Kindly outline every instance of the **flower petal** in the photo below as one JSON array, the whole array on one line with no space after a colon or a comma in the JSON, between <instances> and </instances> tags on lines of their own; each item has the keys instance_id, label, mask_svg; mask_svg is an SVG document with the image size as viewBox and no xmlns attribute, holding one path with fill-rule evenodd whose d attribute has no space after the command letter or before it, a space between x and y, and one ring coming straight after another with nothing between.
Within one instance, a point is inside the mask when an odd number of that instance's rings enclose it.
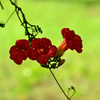
<instances>
[{"instance_id":1,"label":"flower petal","mask_svg":"<svg viewBox=\"0 0 100 100\"><path fill-rule=\"evenodd\" d=\"M9 51L10 54L14 52L16 50L16 46L15 45L11 47Z\"/></svg>"},{"instance_id":2,"label":"flower petal","mask_svg":"<svg viewBox=\"0 0 100 100\"><path fill-rule=\"evenodd\" d=\"M38 56L37 61L38 63L42 64L46 64L48 61L50 57L48 54L42 54Z\"/></svg>"},{"instance_id":3,"label":"flower petal","mask_svg":"<svg viewBox=\"0 0 100 100\"><path fill-rule=\"evenodd\" d=\"M19 65L22 63L23 59L23 57L22 56L18 56L14 58L14 62Z\"/></svg>"},{"instance_id":4,"label":"flower petal","mask_svg":"<svg viewBox=\"0 0 100 100\"><path fill-rule=\"evenodd\" d=\"M57 50L56 46L52 45L49 50L48 55L49 53L50 57L54 57L57 51Z\"/></svg>"},{"instance_id":5,"label":"flower petal","mask_svg":"<svg viewBox=\"0 0 100 100\"><path fill-rule=\"evenodd\" d=\"M39 49L40 45L40 39L39 38L37 39L33 39L31 42L31 48Z\"/></svg>"},{"instance_id":6,"label":"flower petal","mask_svg":"<svg viewBox=\"0 0 100 100\"><path fill-rule=\"evenodd\" d=\"M19 48L26 50L30 48L29 43L27 40L23 39L20 39L16 41L16 46Z\"/></svg>"},{"instance_id":7,"label":"flower petal","mask_svg":"<svg viewBox=\"0 0 100 100\"><path fill-rule=\"evenodd\" d=\"M19 50L16 46L12 46L9 52L10 52L10 58L13 59L18 55L22 56L23 54L24 56L24 52L20 49Z\"/></svg>"},{"instance_id":8,"label":"flower petal","mask_svg":"<svg viewBox=\"0 0 100 100\"><path fill-rule=\"evenodd\" d=\"M81 53L82 51L82 46L83 48L82 43L82 41L80 36L76 35L75 36L72 44L75 49L78 53Z\"/></svg>"},{"instance_id":9,"label":"flower petal","mask_svg":"<svg viewBox=\"0 0 100 100\"><path fill-rule=\"evenodd\" d=\"M38 53L35 49L34 51L32 48L30 49L29 58L32 60L36 60L39 54Z\"/></svg>"},{"instance_id":10,"label":"flower petal","mask_svg":"<svg viewBox=\"0 0 100 100\"><path fill-rule=\"evenodd\" d=\"M29 44L30 43L26 40L24 39L20 39L16 41L16 47L20 49L22 49L22 51L24 51L25 56L28 56L30 47Z\"/></svg>"},{"instance_id":11,"label":"flower petal","mask_svg":"<svg viewBox=\"0 0 100 100\"><path fill-rule=\"evenodd\" d=\"M41 41L41 45L45 48L49 48L47 47L51 46L51 41L50 40L46 38L42 38Z\"/></svg>"},{"instance_id":12,"label":"flower petal","mask_svg":"<svg viewBox=\"0 0 100 100\"><path fill-rule=\"evenodd\" d=\"M66 38L66 41L71 40L73 39L75 35L74 31L71 30L70 32L69 28L63 28L61 31L61 32L63 36L63 38Z\"/></svg>"}]
</instances>

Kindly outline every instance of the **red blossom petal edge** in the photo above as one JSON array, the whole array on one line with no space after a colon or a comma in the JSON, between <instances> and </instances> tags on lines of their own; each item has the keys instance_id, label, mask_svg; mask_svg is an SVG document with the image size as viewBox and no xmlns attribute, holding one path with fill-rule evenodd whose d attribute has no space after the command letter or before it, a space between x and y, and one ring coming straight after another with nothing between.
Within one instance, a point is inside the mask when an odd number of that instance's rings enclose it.
<instances>
[{"instance_id":1,"label":"red blossom petal edge","mask_svg":"<svg viewBox=\"0 0 100 100\"><path fill-rule=\"evenodd\" d=\"M21 64L23 60L26 60L29 54L29 48L30 50L29 42L28 41L24 39L19 39L21 40L17 40L14 46L11 47L9 53L10 53L10 57L13 61L14 60L15 63L17 64Z\"/></svg>"},{"instance_id":2,"label":"red blossom petal edge","mask_svg":"<svg viewBox=\"0 0 100 100\"><path fill-rule=\"evenodd\" d=\"M69 49L74 50L74 49L79 53L83 52L82 51L82 47L83 47L81 38L78 34L77 36L74 31L69 29L70 28L63 28L61 31L63 38L65 39L67 48L71 48Z\"/></svg>"},{"instance_id":3,"label":"red blossom petal edge","mask_svg":"<svg viewBox=\"0 0 100 100\"><path fill-rule=\"evenodd\" d=\"M52 45L50 40L46 38L40 38L42 39L38 38L40 39L35 39L31 41L31 47L29 55L29 58L32 60L37 60L38 63L42 64L46 64L48 61L50 57L54 57L57 51L57 50L56 46Z\"/></svg>"},{"instance_id":4,"label":"red blossom petal edge","mask_svg":"<svg viewBox=\"0 0 100 100\"><path fill-rule=\"evenodd\" d=\"M48 61L50 57L48 54L42 54L37 57L37 62L41 64L46 64Z\"/></svg>"}]
</instances>

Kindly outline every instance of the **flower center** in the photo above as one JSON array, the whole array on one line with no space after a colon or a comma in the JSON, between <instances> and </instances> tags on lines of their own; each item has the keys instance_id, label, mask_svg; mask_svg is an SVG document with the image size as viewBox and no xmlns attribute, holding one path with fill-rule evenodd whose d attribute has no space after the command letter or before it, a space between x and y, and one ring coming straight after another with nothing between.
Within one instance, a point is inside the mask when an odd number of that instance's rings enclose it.
<instances>
[{"instance_id":1,"label":"flower center","mask_svg":"<svg viewBox=\"0 0 100 100\"><path fill-rule=\"evenodd\" d=\"M39 54L44 53L44 49L42 48L40 49L37 50L37 51Z\"/></svg>"},{"instance_id":2,"label":"flower center","mask_svg":"<svg viewBox=\"0 0 100 100\"><path fill-rule=\"evenodd\" d=\"M25 50L23 49L21 50L25 52Z\"/></svg>"},{"instance_id":3,"label":"flower center","mask_svg":"<svg viewBox=\"0 0 100 100\"><path fill-rule=\"evenodd\" d=\"M43 47L42 49L39 50L43 53L44 51Z\"/></svg>"}]
</instances>

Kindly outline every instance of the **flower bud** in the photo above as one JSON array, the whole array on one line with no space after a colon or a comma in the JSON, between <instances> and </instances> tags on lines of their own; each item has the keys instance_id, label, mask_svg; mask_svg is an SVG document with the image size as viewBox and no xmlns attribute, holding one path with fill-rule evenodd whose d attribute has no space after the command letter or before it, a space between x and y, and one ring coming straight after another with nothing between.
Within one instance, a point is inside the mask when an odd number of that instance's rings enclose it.
<instances>
[{"instance_id":1,"label":"flower bud","mask_svg":"<svg viewBox=\"0 0 100 100\"><path fill-rule=\"evenodd\" d=\"M41 64L42 67L47 68L48 68L48 65L46 64Z\"/></svg>"},{"instance_id":2,"label":"flower bud","mask_svg":"<svg viewBox=\"0 0 100 100\"><path fill-rule=\"evenodd\" d=\"M52 66L50 67L55 69L56 67L56 63L54 63L51 65Z\"/></svg>"},{"instance_id":3,"label":"flower bud","mask_svg":"<svg viewBox=\"0 0 100 100\"><path fill-rule=\"evenodd\" d=\"M59 61L58 66L60 66L64 64L65 60L66 59L61 59L63 60Z\"/></svg>"}]
</instances>

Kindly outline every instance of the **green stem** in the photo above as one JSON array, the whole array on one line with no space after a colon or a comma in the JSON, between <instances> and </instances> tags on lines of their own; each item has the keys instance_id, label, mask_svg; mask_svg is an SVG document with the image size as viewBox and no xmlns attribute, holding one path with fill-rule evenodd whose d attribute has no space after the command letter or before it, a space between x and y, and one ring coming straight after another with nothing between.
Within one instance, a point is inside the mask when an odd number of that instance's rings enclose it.
<instances>
[{"instance_id":1,"label":"green stem","mask_svg":"<svg viewBox=\"0 0 100 100\"><path fill-rule=\"evenodd\" d=\"M57 80L54 74L50 68L49 69L53 77L61 90L65 96L68 100L71 100L66 94Z\"/></svg>"}]
</instances>

